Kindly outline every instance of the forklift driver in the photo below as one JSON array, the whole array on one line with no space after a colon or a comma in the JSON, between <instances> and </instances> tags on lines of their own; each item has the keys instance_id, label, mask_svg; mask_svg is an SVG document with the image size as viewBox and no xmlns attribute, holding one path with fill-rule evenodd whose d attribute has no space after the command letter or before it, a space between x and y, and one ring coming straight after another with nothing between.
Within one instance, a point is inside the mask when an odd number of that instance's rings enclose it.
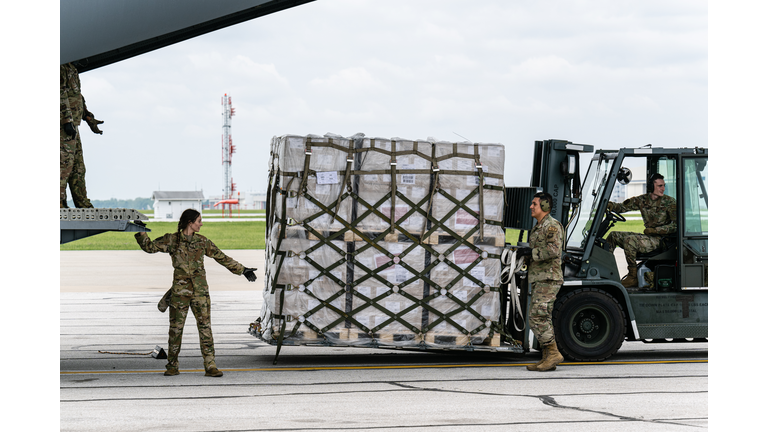
<instances>
[{"instance_id":1,"label":"forklift driver","mask_svg":"<svg viewBox=\"0 0 768 432\"><path fill-rule=\"evenodd\" d=\"M640 210L645 228L643 234L631 232L611 232L606 239L612 253L616 247L623 247L627 261L628 273L621 281L622 285L627 288L638 286L637 271L637 253L649 253L660 247L664 235L676 233L677 229L676 215L677 211L675 199L665 194L665 186L664 177L660 174L656 173L649 178L654 189L649 193L630 198L621 203L608 202L607 207L608 211L618 213Z\"/></svg>"}]
</instances>

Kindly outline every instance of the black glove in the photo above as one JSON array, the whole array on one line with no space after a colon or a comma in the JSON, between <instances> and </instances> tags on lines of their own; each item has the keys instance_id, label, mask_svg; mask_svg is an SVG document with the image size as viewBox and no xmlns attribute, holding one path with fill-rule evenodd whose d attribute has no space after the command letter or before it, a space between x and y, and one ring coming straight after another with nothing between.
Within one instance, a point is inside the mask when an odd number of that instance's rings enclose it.
<instances>
[{"instance_id":1,"label":"black glove","mask_svg":"<svg viewBox=\"0 0 768 432\"><path fill-rule=\"evenodd\" d=\"M254 282L257 278L254 272L255 268L245 268L243 274L249 282Z\"/></svg>"},{"instance_id":2,"label":"black glove","mask_svg":"<svg viewBox=\"0 0 768 432\"><path fill-rule=\"evenodd\" d=\"M517 256L520 257L532 256L532 248L528 247L521 247L517 249Z\"/></svg>"},{"instance_id":3,"label":"black glove","mask_svg":"<svg viewBox=\"0 0 768 432\"><path fill-rule=\"evenodd\" d=\"M69 137L69 139L74 139L77 133L72 123L70 122L63 124L62 126L65 132Z\"/></svg>"},{"instance_id":4,"label":"black glove","mask_svg":"<svg viewBox=\"0 0 768 432\"><path fill-rule=\"evenodd\" d=\"M94 118L93 114L87 111L85 113L84 119L94 134L103 134L103 130L102 132L97 126L105 122L98 120Z\"/></svg>"},{"instance_id":5,"label":"black glove","mask_svg":"<svg viewBox=\"0 0 768 432\"><path fill-rule=\"evenodd\" d=\"M146 225L143 221L139 220L134 220L134 224L144 227L146 227Z\"/></svg>"}]
</instances>

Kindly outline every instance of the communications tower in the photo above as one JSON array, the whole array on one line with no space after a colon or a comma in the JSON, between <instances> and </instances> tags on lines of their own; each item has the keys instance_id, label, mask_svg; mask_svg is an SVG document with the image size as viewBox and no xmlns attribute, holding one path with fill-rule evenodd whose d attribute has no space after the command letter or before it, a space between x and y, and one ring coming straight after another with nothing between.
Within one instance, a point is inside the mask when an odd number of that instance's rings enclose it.
<instances>
[{"instance_id":1,"label":"communications tower","mask_svg":"<svg viewBox=\"0 0 768 432\"><path fill-rule=\"evenodd\" d=\"M231 127L231 119L235 114L235 110L232 106L231 96L225 94L222 100L222 120L223 124L222 143L223 186L222 191L222 199L232 199L234 191L236 190L236 184L233 182L231 165L232 163L232 156L235 151L235 147L232 142Z\"/></svg>"}]
</instances>

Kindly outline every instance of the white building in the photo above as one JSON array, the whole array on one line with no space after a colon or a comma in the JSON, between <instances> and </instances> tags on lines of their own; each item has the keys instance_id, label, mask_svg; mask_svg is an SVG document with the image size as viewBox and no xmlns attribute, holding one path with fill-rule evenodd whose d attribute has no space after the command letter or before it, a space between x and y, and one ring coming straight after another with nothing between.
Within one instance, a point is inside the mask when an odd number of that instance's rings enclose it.
<instances>
[{"instance_id":1,"label":"white building","mask_svg":"<svg viewBox=\"0 0 768 432\"><path fill-rule=\"evenodd\" d=\"M639 179L633 178L631 182L626 185L622 185L617 182L613 190L610 201L619 203L631 197L638 196L647 193L647 183L645 179Z\"/></svg>"},{"instance_id":2,"label":"white building","mask_svg":"<svg viewBox=\"0 0 768 432\"><path fill-rule=\"evenodd\" d=\"M253 210L251 209L261 210L266 209L266 201L267 197L266 193L240 192L236 192L232 198L239 199L239 208L243 210ZM206 209L213 209L213 205L217 202L223 199L219 196L209 196L206 200ZM221 207L217 207L218 210Z\"/></svg>"},{"instance_id":3,"label":"white building","mask_svg":"<svg viewBox=\"0 0 768 432\"><path fill-rule=\"evenodd\" d=\"M183 211L190 208L194 209L202 213L202 202L204 198L202 191L154 191L152 195L155 220L174 220L178 221Z\"/></svg>"},{"instance_id":4,"label":"white building","mask_svg":"<svg viewBox=\"0 0 768 432\"><path fill-rule=\"evenodd\" d=\"M254 209L261 210L266 209L266 203L267 197L266 193L248 193L248 199L247 204L249 209Z\"/></svg>"}]
</instances>

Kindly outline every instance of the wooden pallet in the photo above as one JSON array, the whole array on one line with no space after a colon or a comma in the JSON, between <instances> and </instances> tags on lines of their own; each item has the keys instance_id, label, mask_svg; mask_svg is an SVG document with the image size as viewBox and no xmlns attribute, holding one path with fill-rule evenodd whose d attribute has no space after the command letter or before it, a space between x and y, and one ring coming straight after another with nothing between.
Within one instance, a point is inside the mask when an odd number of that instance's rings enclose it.
<instances>
[{"instance_id":1,"label":"wooden pallet","mask_svg":"<svg viewBox=\"0 0 768 432\"><path fill-rule=\"evenodd\" d=\"M498 333L494 333L492 337L487 338L483 341L483 345L491 346L496 347L500 346L500 336L502 336Z\"/></svg>"},{"instance_id":2,"label":"wooden pallet","mask_svg":"<svg viewBox=\"0 0 768 432\"><path fill-rule=\"evenodd\" d=\"M406 242L410 240L406 236L402 235L398 232L393 233L388 233L384 236L383 241L390 243L400 242L402 236L402 241ZM365 241L362 237L355 233L351 231L347 231L344 236L344 240L347 242L356 242ZM365 237L369 239L373 239L381 235L383 232L361 232Z\"/></svg>"},{"instance_id":3,"label":"wooden pallet","mask_svg":"<svg viewBox=\"0 0 768 432\"><path fill-rule=\"evenodd\" d=\"M463 335L436 334L433 332L428 332L423 339L427 345L464 346L469 345L471 340L472 345L481 345L484 341L482 337Z\"/></svg>"},{"instance_id":4,"label":"wooden pallet","mask_svg":"<svg viewBox=\"0 0 768 432\"><path fill-rule=\"evenodd\" d=\"M306 232L306 238L309 240L315 241L319 241L322 239L311 232L307 231ZM337 234L340 231L330 231L328 232L321 232L321 235L326 239L331 237ZM340 235L340 236L335 237L333 241L347 241L344 239L344 235Z\"/></svg>"},{"instance_id":5,"label":"wooden pallet","mask_svg":"<svg viewBox=\"0 0 768 432\"><path fill-rule=\"evenodd\" d=\"M287 327L285 336L286 340L299 341L310 341L321 340L324 338L318 334L309 328L299 331L297 331L295 335L289 338L290 331ZM280 326L274 326L272 335L274 339L278 339L280 332Z\"/></svg>"},{"instance_id":6,"label":"wooden pallet","mask_svg":"<svg viewBox=\"0 0 768 432\"><path fill-rule=\"evenodd\" d=\"M390 243L412 243L413 240L401 232L396 230L394 233L383 231L367 231L361 232L362 236L356 233L352 231L346 231L334 239L334 241L357 242L364 241L363 236L371 240L384 234L383 241ZM423 244L435 245L444 244L453 244L460 240L444 232L435 232L422 239ZM492 236L481 238L478 236L474 236L468 240L472 245L479 245L499 247L505 247L506 238L502 236ZM299 237L315 241L322 240L318 236L306 230L302 227L292 227L293 230L299 229L304 233ZM320 234L323 238L329 238L339 233L339 231L327 231ZM421 232L409 232L409 234L416 239L423 237Z\"/></svg>"},{"instance_id":7,"label":"wooden pallet","mask_svg":"<svg viewBox=\"0 0 768 432\"><path fill-rule=\"evenodd\" d=\"M504 247L505 243L505 238L500 236L496 237L485 237L481 240L478 235L469 239L472 245L478 245L500 247ZM423 242L431 245L448 244L455 244L458 240L454 237L447 234L433 233Z\"/></svg>"},{"instance_id":8,"label":"wooden pallet","mask_svg":"<svg viewBox=\"0 0 768 432\"><path fill-rule=\"evenodd\" d=\"M303 341L338 340L341 345L346 343L353 344L357 343L366 344L375 342L379 344L392 345L409 345L418 346L423 340L427 345L446 346L467 346L471 341L473 345L480 345L496 347L500 346L500 334L496 333L492 336L484 339L476 336L449 334L436 334L430 331L425 335L410 333L368 333L355 329L334 329L321 335L309 329L305 329L296 333L293 337L286 336L286 340ZM275 328L273 335L279 335L279 328Z\"/></svg>"},{"instance_id":9,"label":"wooden pallet","mask_svg":"<svg viewBox=\"0 0 768 432\"><path fill-rule=\"evenodd\" d=\"M375 341L381 344L401 344L406 342L410 345L418 345L422 340L420 335L412 333L374 333L372 334L363 332L357 329L347 329L347 332L343 340L356 341L354 340L371 342Z\"/></svg>"}]
</instances>

